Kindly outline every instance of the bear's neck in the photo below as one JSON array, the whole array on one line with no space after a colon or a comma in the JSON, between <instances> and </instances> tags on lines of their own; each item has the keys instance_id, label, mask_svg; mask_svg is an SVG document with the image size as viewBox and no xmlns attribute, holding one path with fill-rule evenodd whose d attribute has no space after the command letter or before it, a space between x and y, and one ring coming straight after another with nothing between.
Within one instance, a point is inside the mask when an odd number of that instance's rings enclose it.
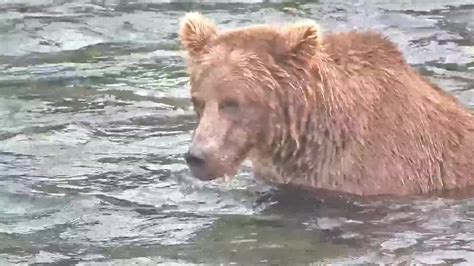
<instances>
[{"instance_id":1,"label":"bear's neck","mask_svg":"<svg viewBox=\"0 0 474 266\"><path fill-rule=\"evenodd\" d=\"M337 162L345 155L348 139L344 130L334 128L330 129L321 118L314 115L307 117L309 128L304 134L299 134L296 138L289 133L284 137L259 150L252 159L254 166L254 170L257 176L277 184L294 184L323 189L332 189L338 186L341 181L331 179L330 176L337 176L331 172L340 170Z\"/></svg>"},{"instance_id":2,"label":"bear's neck","mask_svg":"<svg viewBox=\"0 0 474 266\"><path fill-rule=\"evenodd\" d=\"M281 91L286 92L286 95L278 95L278 99L281 109L273 113L269 127L270 134L262 143L253 159L255 175L275 183L284 184L290 183L313 187L328 188L337 187L341 181L337 180L329 180L332 171L339 171L335 164L339 158L343 158L346 147L351 131L355 130L349 107L354 97L346 92L335 91L335 85L328 75L327 62L323 64L326 69L321 68L316 64L310 67L310 71L301 70L296 72L281 70L287 74L285 79L280 79L278 83L284 88L290 88ZM338 103L345 102L342 107Z\"/></svg>"}]
</instances>

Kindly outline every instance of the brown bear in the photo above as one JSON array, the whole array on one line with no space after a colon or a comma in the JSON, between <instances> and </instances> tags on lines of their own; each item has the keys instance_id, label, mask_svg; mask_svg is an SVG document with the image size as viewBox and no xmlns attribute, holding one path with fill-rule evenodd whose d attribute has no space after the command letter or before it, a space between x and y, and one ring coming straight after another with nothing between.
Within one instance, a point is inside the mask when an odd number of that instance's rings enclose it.
<instances>
[{"instance_id":1,"label":"brown bear","mask_svg":"<svg viewBox=\"0 0 474 266\"><path fill-rule=\"evenodd\" d=\"M245 159L250 159L256 177L274 184L288 184L330 193L337 192L363 196L386 195L411 195L468 187L474 183L474 115L456 99L423 77L409 65L396 45L381 34L369 31L361 32L331 33L323 37L317 24L310 20L283 26L261 25L221 32L212 21L198 13L190 12L183 18L180 31L181 42L187 52L188 71L190 76L192 102L199 122L193 134L192 143L185 159L193 175L202 180L209 180L226 175L234 176Z\"/></svg>"}]
</instances>

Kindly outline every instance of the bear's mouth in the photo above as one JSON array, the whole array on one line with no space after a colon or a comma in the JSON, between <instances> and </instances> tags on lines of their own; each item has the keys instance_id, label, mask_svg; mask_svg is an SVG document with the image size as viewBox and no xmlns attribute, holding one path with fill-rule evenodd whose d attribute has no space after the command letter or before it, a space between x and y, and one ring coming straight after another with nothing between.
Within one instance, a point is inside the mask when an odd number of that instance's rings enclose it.
<instances>
[{"instance_id":1,"label":"bear's mouth","mask_svg":"<svg viewBox=\"0 0 474 266\"><path fill-rule=\"evenodd\" d=\"M213 173L207 167L189 166L192 176L202 181L210 181L218 178L220 175Z\"/></svg>"},{"instance_id":2,"label":"bear's mouth","mask_svg":"<svg viewBox=\"0 0 474 266\"><path fill-rule=\"evenodd\" d=\"M225 181L228 181L232 179L237 173L239 168L237 166L235 169L231 167L223 168L220 171L214 168L206 166L200 166L188 165L189 168L192 176L202 181L211 181L220 178L224 178Z\"/></svg>"},{"instance_id":3,"label":"bear's mouth","mask_svg":"<svg viewBox=\"0 0 474 266\"><path fill-rule=\"evenodd\" d=\"M249 152L248 149L243 152L241 156L236 156L230 159L228 157L210 158L206 158L206 160L190 157L186 159L188 168L190 171L193 177L202 181L209 181L214 180L220 178L224 178L227 180L229 180L236 176L241 165L246 156Z\"/></svg>"}]
</instances>

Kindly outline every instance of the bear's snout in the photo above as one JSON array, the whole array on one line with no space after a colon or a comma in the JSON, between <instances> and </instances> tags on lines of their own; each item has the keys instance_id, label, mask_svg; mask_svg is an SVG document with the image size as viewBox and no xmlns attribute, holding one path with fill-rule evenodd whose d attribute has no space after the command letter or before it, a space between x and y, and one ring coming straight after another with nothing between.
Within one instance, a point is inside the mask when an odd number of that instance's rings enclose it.
<instances>
[{"instance_id":1,"label":"bear's snout","mask_svg":"<svg viewBox=\"0 0 474 266\"><path fill-rule=\"evenodd\" d=\"M191 167L202 167L206 165L206 157L203 152L199 152L191 151L191 150L186 153L185 158L186 163Z\"/></svg>"},{"instance_id":2,"label":"bear's snout","mask_svg":"<svg viewBox=\"0 0 474 266\"><path fill-rule=\"evenodd\" d=\"M201 180L211 180L217 177L210 171L210 167L208 157L205 152L201 149L194 146L185 154L185 160L187 164L190 169L193 176Z\"/></svg>"}]
</instances>

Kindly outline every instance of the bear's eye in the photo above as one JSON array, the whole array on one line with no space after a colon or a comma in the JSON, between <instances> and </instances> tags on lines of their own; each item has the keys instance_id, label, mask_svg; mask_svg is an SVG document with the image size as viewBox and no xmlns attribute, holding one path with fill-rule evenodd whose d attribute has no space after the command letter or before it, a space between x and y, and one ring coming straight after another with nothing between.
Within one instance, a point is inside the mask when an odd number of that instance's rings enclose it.
<instances>
[{"instance_id":1,"label":"bear's eye","mask_svg":"<svg viewBox=\"0 0 474 266\"><path fill-rule=\"evenodd\" d=\"M236 100L232 99L227 99L220 103L219 104L219 109L222 110L235 110L239 108L239 104Z\"/></svg>"}]
</instances>

